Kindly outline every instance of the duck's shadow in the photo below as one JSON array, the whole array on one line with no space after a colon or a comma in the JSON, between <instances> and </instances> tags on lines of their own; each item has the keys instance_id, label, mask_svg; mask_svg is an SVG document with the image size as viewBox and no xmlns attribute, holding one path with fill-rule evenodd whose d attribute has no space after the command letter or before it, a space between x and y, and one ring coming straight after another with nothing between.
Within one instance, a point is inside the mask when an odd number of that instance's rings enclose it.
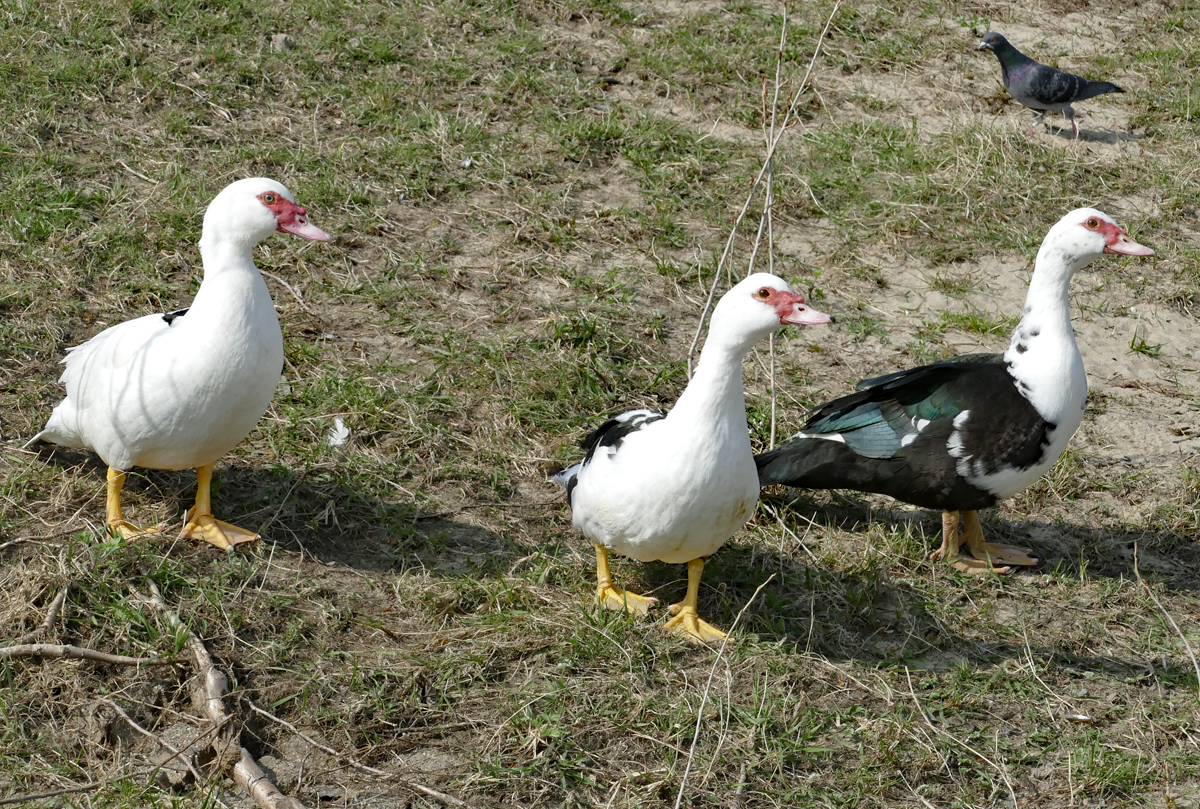
<instances>
[{"instance_id":1,"label":"duck's shadow","mask_svg":"<svg viewBox=\"0 0 1200 809\"><path fill-rule=\"evenodd\" d=\"M1145 677L1160 663L1081 652L1074 643L1059 643L1046 627L1068 619L1060 603L1047 612L1042 600L1030 604L1000 579L993 579L982 597L972 594L981 586L974 581L957 586L926 586L916 577L959 576L930 563L917 569L911 581L896 576L885 553L863 554L861 562L833 571L820 562L820 540L808 540L812 554L800 560L753 545L728 545L708 563L700 611L721 620L737 615L768 576L775 575L742 616L741 627L767 643L786 642L834 660L852 660L869 666L896 665L943 670L962 664L991 665L1006 659L1026 660L1031 655L1066 668L1125 679ZM1141 576L1181 590L1200 591L1200 553L1187 538L1168 532L1138 531L1033 522L1013 524L989 520L984 514L988 540L1032 547L1041 564L1013 576L1081 580L1134 578L1132 566L1135 542ZM767 498L783 519L800 535L811 518L816 537L833 528L864 534L872 519L906 523L913 529L899 532L922 545L914 551L923 556L937 546L941 516L930 512L874 511L864 502L843 498L827 504ZM1001 635L984 630L967 637L940 618L951 608L989 610L989 624L1000 623L1012 630ZM1188 680L1191 669L1181 663L1172 674ZM935 604L935 592L961 604ZM1082 607L1077 622L1092 621Z\"/></svg>"},{"instance_id":2,"label":"duck's shadow","mask_svg":"<svg viewBox=\"0 0 1200 809\"><path fill-rule=\"evenodd\" d=\"M985 596L989 608L1012 619L1014 627L1030 626L1025 644L962 634L937 616L946 609L932 604L932 590L892 576L884 554L869 554L852 567L832 570L819 562L819 542L803 563L760 544L726 545L706 566L699 612L714 623L727 629L745 605L739 628L767 642L784 642L835 660L854 660L870 666L904 664L914 668L943 670L962 664L977 666L1035 655L1075 669L1112 677L1141 678L1153 668L1145 661L1076 653L1038 636L1035 627L1041 619L998 586ZM399 572L416 567L445 579L500 578L528 550L493 532L443 515L423 512L406 499L390 503L356 488L336 462L330 462L299 471L218 465L214 498L216 516L263 533L265 545L295 552L320 563L342 565L364 572ZM1172 533L1100 529L1035 522L1011 525L985 516L985 528L991 540L1032 547L1042 563L1024 576L1131 578L1133 549L1137 542L1141 575L1183 590L1200 590L1200 553L1187 538ZM863 501L844 497L824 504L767 497L768 501L793 528L812 522L818 533L830 527L863 534L873 519L909 524L923 556L934 547L941 520L931 512L874 511ZM136 471L126 486L131 499L171 503L177 515L191 505L196 480L191 472ZM654 564L621 567L621 583L658 596L665 603L682 598L681 565ZM54 465L80 467L103 485L105 466L90 453L44 447L39 455ZM932 564L914 575L936 575ZM577 594L583 604L591 594L586 590ZM774 573L755 600L754 593Z\"/></svg>"},{"instance_id":3,"label":"duck's shadow","mask_svg":"<svg viewBox=\"0 0 1200 809\"><path fill-rule=\"evenodd\" d=\"M490 530L421 509L403 494L394 501L383 500L355 485L339 462L318 463L300 471L245 466L236 462L219 462L213 478L212 503L215 517L259 533L265 545L298 553L320 563L344 565L362 571L397 571L417 566L448 578L497 571L520 550ZM127 515L136 523L139 503L174 515L163 531L171 537L182 527L182 514L194 503L196 475L189 470L175 472L135 468L128 477L123 498ZM95 454L47 445L35 447L42 461L60 467L77 469L96 480L99 496L93 496L91 503L78 502L72 506L89 510L93 522L100 523L104 511L103 490L106 466Z\"/></svg>"}]
</instances>

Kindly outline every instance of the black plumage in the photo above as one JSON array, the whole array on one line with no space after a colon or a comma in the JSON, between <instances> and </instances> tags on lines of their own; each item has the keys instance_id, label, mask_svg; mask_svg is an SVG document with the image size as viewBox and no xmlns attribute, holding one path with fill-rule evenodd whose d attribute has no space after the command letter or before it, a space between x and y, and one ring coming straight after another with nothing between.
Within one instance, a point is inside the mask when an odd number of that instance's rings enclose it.
<instances>
[{"instance_id":1,"label":"black plumage","mask_svg":"<svg viewBox=\"0 0 1200 809\"><path fill-rule=\"evenodd\" d=\"M857 391L812 410L800 436L777 449L755 456L762 485L780 483L803 488L844 488L884 494L915 505L949 511L972 510L993 505L998 497L970 481L1011 467L1028 468L1043 458L1053 424L1048 424L1015 385L1002 354L972 354L859 382ZM838 434L840 441L810 436ZM971 471L968 478L960 473L963 463ZM955 420L965 411L969 413L956 427ZM952 439L960 450L952 455Z\"/></svg>"},{"instance_id":2,"label":"black plumage","mask_svg":"<svg viewBox=\"0 0 1200 809\"><path fill-rule=\"evenodd\" d=\"M169 325L172 325L174 320L183 316L188 312L190 307L186 307L162 315L163 320Z\"/></svg>"}]
</instances>

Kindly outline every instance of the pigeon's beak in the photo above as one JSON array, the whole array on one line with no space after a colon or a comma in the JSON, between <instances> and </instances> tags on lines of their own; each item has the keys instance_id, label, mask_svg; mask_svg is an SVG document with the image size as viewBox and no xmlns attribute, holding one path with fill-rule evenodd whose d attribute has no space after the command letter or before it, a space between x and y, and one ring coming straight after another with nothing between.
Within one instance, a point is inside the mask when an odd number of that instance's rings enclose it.
<instances>
[{"instance_id":1,"label":"pigeon's beak","mask_svg":"<svg viewBox=\"0 0 1200 809\"><path fill-rule=\"evenodd\" d=\"M985 41L981 41L976 50L990 50L991 46Z\"/></svg>"},{"instance_id":2,"label":"pigeon's beak","mask_svg":"<svg viewBox=\"0 0 1200 809\"><path fill-rule=\"evenodd\" d=\"M1132 240L1125 231L1114 227L1115 232L1108 237L1104 251L1105 253L1135 256L1154 256L1156 251Z\"/></svg>"}]
</instances>

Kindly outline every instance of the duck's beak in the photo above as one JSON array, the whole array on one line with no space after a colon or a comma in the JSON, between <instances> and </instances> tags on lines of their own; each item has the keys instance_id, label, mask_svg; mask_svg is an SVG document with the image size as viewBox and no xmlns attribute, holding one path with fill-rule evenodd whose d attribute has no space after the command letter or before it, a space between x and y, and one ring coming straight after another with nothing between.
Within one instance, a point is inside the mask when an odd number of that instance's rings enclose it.
<instances>
[{"instance_id":1,"label":"duck's beak","mask_svg":"<svg viewBox=\"0 0 1200 809\"><path fill-rule=\"evenodd\" d=\"M780 323L787 325L815 325L826 324L834 322L834 317L811 308L805 304L803 296L794 294L790 307L780 313Z\"/></svg>"},{"instance_id":2,"label":"duck's beak","mask_svg":"<svg viewBox=\"0 0 1200 809\"><path fill-rule=\"evenodd\" d=\"M1105 253L1135 256L1155 256L1155 250L1138 243L1130 238L1125 231L1117 228L1115 234L1109 238L1104 249Z\"/></svg>"},{"instance_id":3,"label":"duck's beak","mask_svg":"<svg viewBox=\"0 0 1200 809\"><path fill-rule=\"evenodd\" d=\"M330 237L322 230L311 224L304 215L297 215L288 222L279 221L278 230L296 235L306 239L321 241L329 241Z\"/></svg>"},{"instance_id":4,"label":"duck's beak","mask_svg":"<svg viewBox=\"0 0 1200 809\"><path fill-rule=\"evenodd\" d=\"M278 232L286 232L307 239L321 241L327 241L331 238L322 230L311 224L306 217L306 209L284 199L283 204L276 210L277 228Z\"/></svg>"}]
</instances>

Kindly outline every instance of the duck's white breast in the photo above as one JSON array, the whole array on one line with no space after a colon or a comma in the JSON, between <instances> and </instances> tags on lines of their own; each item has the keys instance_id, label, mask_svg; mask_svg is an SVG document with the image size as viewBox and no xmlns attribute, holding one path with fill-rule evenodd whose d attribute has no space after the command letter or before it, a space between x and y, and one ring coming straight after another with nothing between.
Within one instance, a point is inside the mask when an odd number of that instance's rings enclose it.
<instances>
[{"instance_id":1,"label":"duck's white breast","mask_svg":"<svg viewBox=\"0 0 1200 809\"><path fill-rule=\"evenodd\" d=\"M677 442L664 437L671 429L667 421L656 422L625 438L618 451L611 453L599 451L581 471L572 500L574 524L589 538L636 560L681 563L714 553L749 519L757 503L759 488L756 469L747 436L692 436Z\"/></svg>"},{"instance_id":2,"label":"duck's white breast","mask_svg":"<svg viewBox=\"0 0 1200 809\"><path fill-rule=\"evenodd\" d=\"M157 314L115 326L75 350L68 358L64 378L69 396L55 413L76 423L72 426L84 445L92 447L110 465L124 470L132 466L163 469L181 469L211 464L248 435L269 405L280 376L283 362L282 333L264 286L265 308L262 300L240 300L240 307L217 323L192 311L169 325Z\"/></svg>"}]
</instances>

